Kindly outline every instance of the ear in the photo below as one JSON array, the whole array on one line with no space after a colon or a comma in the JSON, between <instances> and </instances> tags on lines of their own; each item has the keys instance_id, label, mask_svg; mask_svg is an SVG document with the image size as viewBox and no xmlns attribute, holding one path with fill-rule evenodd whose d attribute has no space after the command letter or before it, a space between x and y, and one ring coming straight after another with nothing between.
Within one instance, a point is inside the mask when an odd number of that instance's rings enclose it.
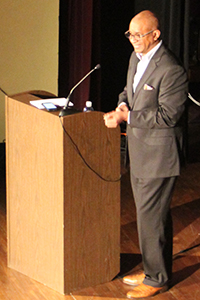
<instances>
[{"instance_id":1,"label":"ear","mask_svg":"<svg viewBox=\"0 0 200 300\"><path fill-rule=\"evenodd\" d=\"M159 29L155 29L157 30L154 30L153 35L154 40L157 41L159 38L161 34L160 30Z\"/></svg>"}]
</instances>

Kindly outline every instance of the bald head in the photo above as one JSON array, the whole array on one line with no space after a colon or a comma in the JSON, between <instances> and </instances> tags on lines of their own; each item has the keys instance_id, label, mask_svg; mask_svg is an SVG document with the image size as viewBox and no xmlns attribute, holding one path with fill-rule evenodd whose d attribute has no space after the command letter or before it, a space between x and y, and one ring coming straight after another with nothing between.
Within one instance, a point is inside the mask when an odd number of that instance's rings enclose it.
<instances>
[{"instance_id":1,"label":"bald head","mask_svg":"<svg viewBox=\"0 0 200 300\"><path fill-rule=\"evenodd\" d=\"M144 10L136 15L136 16L132 18L131 23L134 22L136 22L144 25L146 30L155 30L160 28L159 21L157 17L156 17L154 13L148 10Z\"/></svg>"}]
</instances>

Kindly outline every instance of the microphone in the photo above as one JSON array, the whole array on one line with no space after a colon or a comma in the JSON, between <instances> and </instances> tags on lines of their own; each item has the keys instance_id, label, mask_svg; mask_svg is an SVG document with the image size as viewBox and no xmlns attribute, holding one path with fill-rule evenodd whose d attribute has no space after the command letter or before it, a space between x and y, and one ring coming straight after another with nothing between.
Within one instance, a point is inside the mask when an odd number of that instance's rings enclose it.
<instances>
[{"instance_id":1,"label":"microphone","mask_svg":"<svg viewBox=\"0 0 200 300\"><path fill-rule=\"evenodd\" d=\"M81 79L70 91L70 92L66 99L66 103L64 107L60 112L59 117L62 117L68 114L67 111L68 106L70 99L71 96L74 90L87 78L90 74L96 70L100 69L101 68L100 64L97 64L94 68Z\"/></svg>"}]
</instances>

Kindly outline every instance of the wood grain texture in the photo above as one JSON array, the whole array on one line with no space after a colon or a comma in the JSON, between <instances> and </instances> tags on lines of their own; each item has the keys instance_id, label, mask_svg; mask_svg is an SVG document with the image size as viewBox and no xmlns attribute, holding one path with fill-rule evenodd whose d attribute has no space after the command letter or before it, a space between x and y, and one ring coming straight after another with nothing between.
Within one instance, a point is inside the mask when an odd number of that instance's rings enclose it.
<instances>
[{"instance_id":1,"label":"wood grain texture","mask_svg":"<svg viewBox=\"0 0 200 300\"><path fill-rule=\"evenodd\" d=\"M63 290L63 264L64 258L63 247L63 177L62 173L63 167L63 150L62 135L58 118L51 114L36 109L19 101L14 100L9 98L7 102L6 144L7 148L6 154L7 160L7 179L8 243L8 266L57 290Z\"/></svg>"},{"instance_id":2,"label":"wood grain texture","mask_svg":"<svg viewBox=\"0 0 200 300\"><path fill-rule=\"evenodd\" d=\"M65 269L72 271L66 274L66 290L71 289L68 285L72 274L74 274L71 284L77 288L86 286L89 279L92 286L113 279L119 272L120 265L116 263L119 259L120 249L120 157L119 146L120 140L119 130L109 129L106 128L103 121L103 113L91 112L64 118L64 126L68 134L65 134L64 142L65 146L64 165L65 170L72 170L65 173L65 197L66 201L65 210L65 248L69 249L71 260L65 257ZM67 178L70 173L71 179ZM72 143L71 138L76 146Z\"/></svg>"},{"instance_id":3,"label":"wood grain texture","mask_svg":"<svg viewBox=\"0 0 200 300\"><path fill-rule=\"evenodd\" d=\"M106 128L103 122L103 112L80 113L63 118L63 124L71 139L63 130L57 113L52 113L34 108L28 104L34 95L21 94L7 98L6 112L7 201L8 255L8 266L62 293L69 293L74 290L102 283L111 280L118 274L120 266L120 135L119 128L112 130ZM77 153L77 147L81 151Z\"/></svg>"}]
</instances>

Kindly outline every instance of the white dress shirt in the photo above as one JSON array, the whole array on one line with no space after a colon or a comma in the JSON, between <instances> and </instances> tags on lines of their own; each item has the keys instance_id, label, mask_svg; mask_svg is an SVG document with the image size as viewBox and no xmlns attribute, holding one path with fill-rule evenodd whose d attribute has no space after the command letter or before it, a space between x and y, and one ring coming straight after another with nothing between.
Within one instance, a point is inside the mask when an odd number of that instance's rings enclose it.
<instances>
[{"instance_id":1,"label":"white dress shirt","mask_svg":"<svg viewBox=\"0 0 200 300\"><path fill-rule=\"evenodd\" d=\"M136 53L136 55L139 59L140 60L137 65L137 69L134 77L133 90L134 93L135 91L137 86L145 71L148 66L149 63L154 54L155 54L160 47L162 43L162 41L160 41L157 45L146 54L144 55L140 53ZM130 112L129 110L128 115L127 123L130 124ZM121 103L120 103L119 107L123 104L127 104L123 102Z\"/></svg>"},{"instance_id":2,"label":"white dress shirt","mask_svg":"<svg viewBox=\"0 0 200 300\"><path fill-rule=\"evenodd\" d=\"M138 62L137 67L136 73L134 77L133 90L134 93L135 91L137 86L145 71L151 59L156 52L160 47L162 43L162 41L160 41L157 45L146 54L145 55L138 53L136 53L136 55L140 61Z\"/></svg>"}]
</instances>

